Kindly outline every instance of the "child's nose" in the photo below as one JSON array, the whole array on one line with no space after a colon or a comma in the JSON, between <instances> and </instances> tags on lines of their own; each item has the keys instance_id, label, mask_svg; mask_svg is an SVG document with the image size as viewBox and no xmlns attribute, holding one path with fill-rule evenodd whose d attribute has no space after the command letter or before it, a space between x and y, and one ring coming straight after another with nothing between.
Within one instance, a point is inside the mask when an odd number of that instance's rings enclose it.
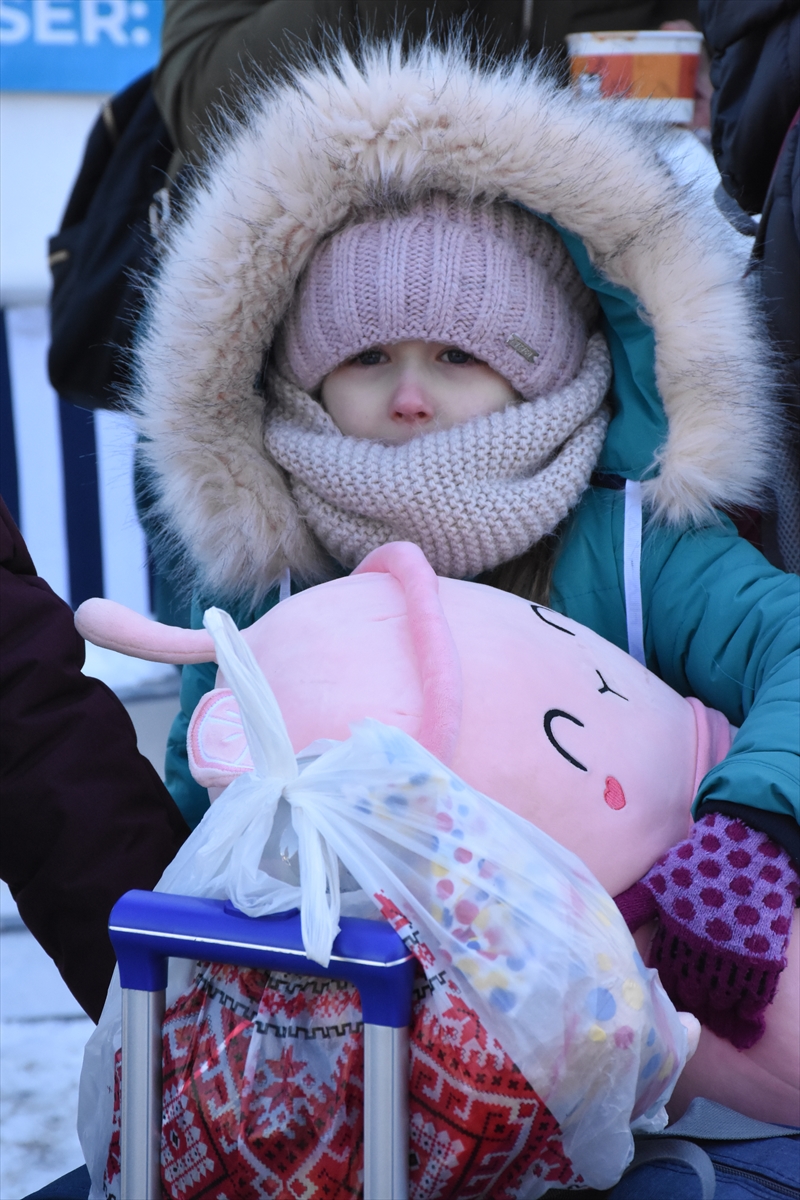
<instances>
[{"instance_id":1,"label":"child's nose","mask_svg":"<svg viewBox=\"0 0 800 1200\"><path fill-rule=\"evenodd\" d=\"M424 423L432 420L434 413L433 407L425 391L415 379L404 379L399 384L392 397L390 411L391 420L398 424L408 424Z\"/></svg>"}]
</instances>

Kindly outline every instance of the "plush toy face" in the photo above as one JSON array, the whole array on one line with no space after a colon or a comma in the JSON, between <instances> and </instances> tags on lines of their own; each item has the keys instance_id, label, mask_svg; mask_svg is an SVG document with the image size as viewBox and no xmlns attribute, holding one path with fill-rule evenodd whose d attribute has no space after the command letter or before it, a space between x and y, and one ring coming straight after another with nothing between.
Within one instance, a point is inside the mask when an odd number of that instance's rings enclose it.
<instances>
[{"instance_id":1,"label":"plush toy face","mask_svg":"<svg viewBox=\"0 0 800 1200\"><path fill-rule=\"evenodd\" d=\"M694 790L697 733L692 709L685 700L624 652L581 625L510 595L471 585L442 581L441 596L457 645L472 648L461 657L465 680L463 730L452 764L470 783L518 812L579 855L613 896L632 884L670 846L687 836ZM489 717L485 697L494 696Z\"/></svg>"},{"instance_id":2,"label":"plush toy face","mask_svg":"<svg viewBox=\"0 0 800 1200\"><path fill-rule=\"evenodd\" d=\"M461 675L461 712L450 765L465 781L529 819L581 857L613 896L634 883L665 850L687 835L697 767L697 728L692 706L624 652L573 621L507 593L475 584L440 578L437 593L455 648ZM419 738L424 706L424 681L403 586L390 574L369 571L309 589L274 608L244 634L277 698L296 753L319 738L346 739L352 723L369 715ZM204 698L191 724L189 745L193 774L204 785L219 788L251 765L234 700L224 689Z\"/></svg>"}]
</instances>

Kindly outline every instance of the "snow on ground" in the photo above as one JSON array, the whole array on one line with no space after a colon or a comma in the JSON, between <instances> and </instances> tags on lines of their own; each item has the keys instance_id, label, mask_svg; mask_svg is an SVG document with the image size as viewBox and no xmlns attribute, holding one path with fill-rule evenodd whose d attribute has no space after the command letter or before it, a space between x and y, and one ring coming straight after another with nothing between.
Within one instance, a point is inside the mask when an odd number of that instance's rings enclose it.
<instances>
[{"instance_id":1,"label":"snow on ground","mask_svg":"<svg viewBox=\"0 0 800 1200\"><path fill-rule=\"evenodd\" d=\"M53 963L20 921L5 883L0 892L0 1200L18 1200L83 1163L83 1157L75 1130L78 1084L83 1048L93 1026L67 989Z\"/></svg>"},{"instance_id":2,"label":"snow on ground","mask_svg":"<svg viewBox=\"0 0 800 1200\"><path fill-rule=\"evenodd\" d=\"M71 1021L60 1019L28 1024L2 1024L2 1082L0 1154L0 1197L4 1200L18 1200L81 1165L84 1159L75 1130L78 1082L84 1046L93 1026L88 1017Z\"/></svg>"}]
</instances>

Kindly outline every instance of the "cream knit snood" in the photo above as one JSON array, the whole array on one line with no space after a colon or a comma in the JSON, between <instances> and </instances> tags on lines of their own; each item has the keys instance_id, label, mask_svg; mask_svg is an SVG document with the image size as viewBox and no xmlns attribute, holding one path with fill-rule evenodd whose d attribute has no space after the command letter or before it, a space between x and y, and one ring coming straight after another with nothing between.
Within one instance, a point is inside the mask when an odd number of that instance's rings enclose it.
<instances>
[{"instance_id":1,"label":"cream knit snood","mask_svg":"<svg viewBox=\"0 0 800 1200\"><path fill-rule=\"evenodd\" d=\"M264 428L266 449L287 472L298 509L325 549L347 568L355 567L373 548L393 540L409 540L420 546L438 574L457 578L472 577L520 555L556 528L585 490L602 446L610 415L604 401L612 373L608 347L601 333L590 338L579 373L570 383L552 393L442 431L423 434L406 443L393 446L343 435L317 401L275 373L271 380L273 405Z\"/></svg>"}]
</instances>

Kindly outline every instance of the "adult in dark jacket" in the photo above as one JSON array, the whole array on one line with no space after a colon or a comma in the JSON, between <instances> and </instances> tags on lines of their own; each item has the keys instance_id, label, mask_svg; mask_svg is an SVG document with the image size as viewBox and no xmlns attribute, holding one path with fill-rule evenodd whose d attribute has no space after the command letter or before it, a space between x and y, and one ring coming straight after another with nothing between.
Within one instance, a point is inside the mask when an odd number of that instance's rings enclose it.
<instances>
[{"instance_id":1,"label":"adult in dark jacket","mask_svg":"<svg viewBox=\"0 0 800 1200\"><path fill-rule=\"evenodd\" d=\"M775 483L776 514L765 522L764 537L767 554L786 569L800 573L800 467L797 453L800 428L800 121L800 0L748 0L747 4L718 0L700 0L700 21L711 53L712 109L712 144L725 189L748 214L762 214L752 258L760 283L771 332L786 361L786 408L792 435L786 442L784 463Z\"/></svg>"},{"instance_id":2,"label":"adult in dark jacket","mask_svg":"<svg viewBox=\"0 0 800 1200\"><path fill-rule=\"evenodd\" d=\"M20 533L0 498L0 772L2 779L0 877L7 882L25 923L55 963L72 993L91 1018L98 1021L116 959L107 933L108 915L115 901L130 888L152 888L188 834L187 826L149 761L138 752L135 731L123 706L102 682L82 674L85 644L74 628L72 611L38 575Z\"/></svg>"},{"instance_id":3,"label":"adult in dark jacket","mask_svg":"<svg viewBox=\"0 0 800 1200\"><path fill-rule=\"evenodd\" d=\"M501 54L513 53L526 45L534 54L543 49L563 56L565 35L583 30L654 29L666 22L687 20L698 25L698 0L472 0L437 0L436 5L395 0L288 0L172 0L165 0L161 61L156 73L155 96L178 151L169 169L173 178L186 159L197 159L220 102L235 108L237 85L254 63L272 80L309 44L320 48L328 31L336 31L351 49L361 30L383 37L393 34L399 18L410 40L462 20L466 31L485 35Z\"/></svg>"}]
</instances>

